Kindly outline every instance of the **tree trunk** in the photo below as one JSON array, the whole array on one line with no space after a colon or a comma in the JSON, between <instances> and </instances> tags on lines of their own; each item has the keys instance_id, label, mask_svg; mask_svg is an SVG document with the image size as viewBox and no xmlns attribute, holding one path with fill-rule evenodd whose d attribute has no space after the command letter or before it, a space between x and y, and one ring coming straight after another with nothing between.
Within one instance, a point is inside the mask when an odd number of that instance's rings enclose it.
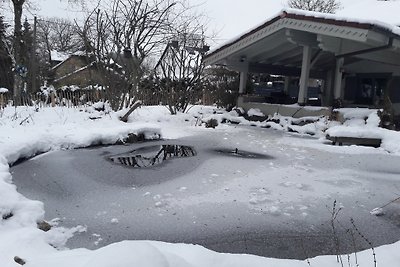
<instances>
[{"instance_id":1,"label":"tree trunk","mask_svg":"<svg viewBox=\"0 0 400 267\"><path fill-rule=\"evenodd\" d=\"M14 74L14 84L13 88L14 104L15 106L20 105L21 101L21 91L23 87L23 80L21 75L18 71L22 61L22 25L21 21L23 5L26 0L12 0L13 4L14 12L14 55L15 59Z\"/></svg>"},{"instance_id":2,"label":"tree trunk","mask_svg":"<svg viewBox=\"0 0 400 267\"><path fill-rule=\"evenodd\" d=\"M121 121L124 122L128 122L128 118L131 113L136 109L142 105L142 101L139 100L135 102L125 115L120 118Z\"/></svg>"}]
</instances>

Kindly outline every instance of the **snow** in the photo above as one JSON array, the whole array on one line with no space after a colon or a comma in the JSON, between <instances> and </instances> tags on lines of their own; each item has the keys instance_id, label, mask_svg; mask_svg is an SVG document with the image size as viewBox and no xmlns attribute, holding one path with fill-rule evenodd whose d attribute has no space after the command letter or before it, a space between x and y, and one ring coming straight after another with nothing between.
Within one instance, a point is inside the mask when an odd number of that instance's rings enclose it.
<instances>
[{"instance_id":1,"label":"snow","mask_svg":"<svg viewBox=\"0 0 400 267\"><path fill-rule=\"evenodd\" d=\"M282 105L284 106L291 107L295 107L300 108L305 110L314 111L326 110L328 109L327 107L315 106L302 106L297 103L296 104L286 105Z\"/></svg>"},{"instance_id":2,"label":"snow","mask_svg":"<svg viewBox=\"0 0 400 267\"><path fill-rule=\"evenodd\" d=\"M1 86L0 91L0 93L7 93L10 91L6 88L2 88Z\"/></svg>"},{"instance_id":3,"label":"snow","mask_svg":"<svg viewBox=\"0 0 400 267\"><path fill-rule=\"evenodd\" d=\"M122 241L94 250L65 248L66 241L75 234L84 233L88 230L84 224L71 228L62 228L58 219L52 222L53 228L46 233L37 229L36 223L44 218L44 203L38 201L30 200L18 193L12 179L9 166L20 158L33 156L45 152L49 152L43 158L58 150L84 147L96 144L112 144L132 133L145 133L149 136L160 135L164 138L174 139L205 134L210 137L216 135L240 148L245 145L259 151L276 148L269 139L261 139L266 134L261 131L250 131L244 126L249 125L260 126L275 125L271 122L247 122L235 112L226 113L213 107L195 106L188 113L171 116L165 107L143 107L134 111L126 124L117 119L127 110L116 113L97 112L92 109L42 108L37 111L33 108L6 108L0 118L0 215L13 215L6 219L0 219L0 262L2 266L17 266L12 259L17 256L25 260L27 267L74 266L80 267L93 266L99 267L118 266L146 266L153 267L174 266L178 267L223 266L269 266L292 267L309 266L307 261L276 259L245 255L226 254L214 252L198 245L182 244L173 244L151 241ZM324 172L306 165L305 159L311 160L303 150L294 146L294 139L282 138L276 143L283 142L280 152L283 156L292 151L293 155L288 155L292 165L284 167L272 162L264 166L254 163L247 166L234 165L231 159L221 159L217 161L205 161L201 167L192 173L199 178L196 185L203 184L204 196L193 195L188 198L173 197L172 190L163 193L146 189L134 189L160 212L174 205L194 207L208 201L221 203L236 200L247 205L251 212L276 216L293 216L295 210L307 218L313 212L310 206L297 203L304 197L313 197L317 188L319 194L335 194L325 185L313 189L308 179L321 184L341 186L342 193L352 195L354 188L359 186L356 178L358 174L346 169L335 171L336 181L322 177ZM384 138L383 148L394 153L400 154L398 133L377 129L376 111L355 111L344 111L346 118L355 122L344 125L331 127L325 118L310 117L301 119L313 121L310 125L298 126L299 131L321 133L327 128L335 129L335 127L360 128L371 132L378 131ZM376 248L379 266L396 266L400 260L400 242ZM215 130L197 126L198 122L194 115L202 121L214 118L221 122L225 119L241 123L241 127L220 124ZM309 260L312 266L341 266L336 260L336 256L320 256ZM368 266L373 264L372 253L370 249L356 254L359 266ZM302 120L275 115L281 122L275 126L281 130L293 127L292 123ZM178 194L190 194L195 184L180 183L180 187L172 184ZM106 222L116 229L123 223L122 218L111 215ZM234 166L234 173L218 172L220 164L227 166ZM99 245L104 239L94 232L95 245ZM317 138L308 141L321 149L324 145L319 143ZM273 179L264 180L263 174L268 172ZM103 117L97 121L89 120L94 115ZM359 118L367 116L367 120L363 126ZM355 265L355 255L351 254L351 264ZM305 139L299 139L303 146L307 146ZM200 220L193 218L193 224L200 224ZM287 175L286 179L275 179ZM278 193L284 193L284 200ZM106 210L100 215L107 215Z\"/></svg>"},{"instance_id":4,"label":"snow","mask_svg":"<svg viewBox=\"0 0 400 267\"><path fill-rule=\"evenodd\" d=\"M342 114L343 118L347 120L352 119L363 119L369 117L372 113L376 113L377 111L377 110L365 108L343 108L339 109L335 109L334 112L340 112L338 113Z\"/></svg>"},{"instance_id":5,"label":"snow","mask_svg":"<svg viewBox=\"0 0 400 267\"><path fill-rule=\"evenodd\" d=\"M400 19L398 15L400 8L400 1L387 1L367 0L363 0L358 2L353 1L353 3L345 5L345 8L338 10L337 15L339 16L350 17L368 20L372 18L390 24L396 25L400 26Z\"/></svg>"},{"instance_id":6,"label":"snow","mask_svg":"<svg viewBox=\"0 0 400 267\"><path fill-rule=\"evenodd\" d=\"M361 16L354 15L354 11L350 11L344 15L340 15L340 13L336 14L330 14L317 12L309 11L294 9L284 9L281 13L285 12L289 14L303 15L318 18L329 19L338 21L351 22L363 24L370 24L384 29L390 31L395 34L400 35L400 28L395 24L387 23L385 18L384 21L377 20L374 15L373 17L375 19L371 19L371 16ZM384 18L385 13L381 13L380 19ZM368 9L370 10L374 8L374 5L370 5ZM399 7L399 5L396 6Z\"/></svg>"},{"instance_id":7,"label":"snow","mask_svg":"<svg viewBox=\"0 0 400 267\"><path fill-rule=\"evenodd\" d=\"M326 134L333 137L344 137L367 138L374 138L382 140L381 148L391 153L399 154L400 150L400 140L400 133L379 127L380 121L378 114L378 110L362 108L345 108L335 110L340 113L345 120L343 124L334 126L326 130Z\"/></svg>"},{"instance_id":8,"label":"snow","mask_svg":"<svg viewBox=\"0 0 400 267\"><path fill-rule=\"evenodd\" d=\"M60 52L55 50L51 50L50 52L51 60L54 61L60 61L60 62L64 61L69 58L70 54L64 52Z\"/></svg>"},{"instance_id":9,"label":"snow","mask_svg":"<svg viewBox=\"0 0 400 267\"><path fill-rule=\"evenodd\" d=\"M38 256L34 261L30 261L24 266L31 267L42 267L49 266L68 267L72 266L79 267L111 267L139 266L148 267L166 267L170 266L179 267L240 267L248 265L254 267L262 266L287 267L306 267L310 265L305 261L271 259L248 255L234 255L217 253L196 245L172 244L150 241L122 241L94 251L79 249L69 251L53 252L45 256ZM379 257L378 262L380 266L396 266L400 260L400 256L398 252L400 248L400 244L398 243L393 245L385 246L375 249L376 253ZM311 266L318 266L333 267L342 266L337 261L335 256L322 256L314 259L310 259ZM364 251L357 254L358 266L373 266L373 259L371 251ZM355 265L355 256L351 255L350 262ZM347 262L347 256L343 256L343 260Z\"/></svg>"},{"instance_id":10,"label":"snow","mask_svg":"<svg viewBox=\"0 0 400 267\"><path fill-rule=\"evenodd\" d=\"M111 219L111 223L114 224L118 224L119 222L120 221L116 218L112 218L114 219Z\"/></svg>"},{"instance_id":11,"label":"snow","mask_svg":"<svg viewBox=\"0 0 400 267\"><path fill-rule=\"evenodd\" d=\"M68 90L73 92L79 90L103 90L106 89L102 86L98 85L90 85L86 87L80 88L79 86L75 85L70 85L68 86L63 86L59 88L60 90L64 91Z\"/></svg>"},{"instance_id":12,"label":"snow","mask_svg":"<svg viewBox=\"0 0 400 267\"><path fill-rule=\"evenodd\" d=\"M261 109L256 109L252 108L248 110L247 114L249 117L254 116L264 117L266 115L264 114L259 110Z\"/></svg>"},{"instance_id":13,"label":"snow","mask_svg":"<svg viewBox=\"0 0 400 267\"><path fill-rule=\"evenodd\" d=\"M371 215L380 216L384 215L384 212L382 208L374 208L374 209L370 211Z\"/></svg>"}]
</instances>

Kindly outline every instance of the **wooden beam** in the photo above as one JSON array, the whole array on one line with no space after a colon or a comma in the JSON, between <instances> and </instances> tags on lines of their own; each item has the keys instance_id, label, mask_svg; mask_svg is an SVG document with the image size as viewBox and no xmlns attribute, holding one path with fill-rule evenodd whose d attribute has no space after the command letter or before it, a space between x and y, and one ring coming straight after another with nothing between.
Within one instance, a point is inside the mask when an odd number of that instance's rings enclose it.
<instances>
[{"instance_id":1,"label":"wooden beam","mask_svg":"<svg viewBox=\"0 0 400 267\"><path fill-rule=\"evenodd\" d=\"M322 35L318 35L317 38L317 39L319 43L319 48L323 50L324 51L330 52L336 54L340 53L340 51L342 44L342 39L329 36Z\"/></svg>"},{"instance_id":2,"label":"wooden beam","mask_svg":"<svg viewBox=\"0 0 400 267\"><path fill-rule=\"evenodd\" d=\"M224 60L222 65L227 67L232 70L241 72L244 71L248 71L249 65L249 63L245 57L241 58L243 59L236 60L228 59Z\"/></svg>"},{"instance_id":3,"label":"wooden beam","mask_svg":"<svg viewBox=\"0 0 400 267\"><path fill-rule=\"evenodd\" d=\"M301 31L289 29L286 29L286 36L288 41L294 44L302 46L308 46L312 48L317 48L319 47L319 43L317 39L317 34Z\"/></svg>"},{"instance_id":4,"label":"wooden beam","mask_svg":"<svg viewBox=\"0 0 400 267\"><path fill-rule=\"evenodd\" d=\"M234 58L239 58L244 56L250 60L252 60L263 54L267 54L269 51L273 51L276 49L281 49L285 46L286 42L286 39L283 32L278 32L262 40L252 44L231 56Z\"/></svg>"},{"instance_id":5,"label":"wooden beam","mask_svg":"<svg viewBox=\"0 0 400 267\"><path fill-rule=\"evenodd\" d=\"M389 51L378 51L372 53L356 55L354 57L372 61L396 66L400 66L400 54L391 52Z\"/></svg>"},{"instance_id":6,"label":"wooden beam","mask_svg":"<svg viewBox=\"0 0 400 267\"><path fill-rule=\"evenodd\" d=\"M283 59L278 62L275 63L277 64L291 66L296 66L294 67L301 66L302 62L302 52L300 52L300 53L289 58ZM302 51L302 50L303 49L299 50Z\"/></svg>"},{"instance_id":7,"label":"wooden beam","mask_svg":"<svg viewBox=\"0 0 400 267\"><path fill-rule=\"evenodd\" d=\"M314 68L313 67L319 59L321 57L322 53L321 54L322 50L320 48L313 56L311 60L310 69Z\"/></svg>"},{"instance_id":8,"label":"wooden beam","mask_svg":"<svg viewBox=\"0 0 400 267\"><path fill-rule=\"evenodd\" d=\"M251 63L249 66L249 72L252 73L265 73L278 75L296 77L300 77L301 73L301 68L297 67L292 67L281 65L266 64L256 63ZM325 72L319 71L315 71L311 70L310 73L310 77L318 79L322 79L326 76Z\"/></svg>"},{"instance_id":9,"label":"wooden beam","mask_svg":"<svg viewBox=\"0 0 400 267\"><path fill-rule=\"evenodd\" d=\"M289 58L297 57L297 56L301 55L302 51L300 47L294 47L292 46L290 50L284 51L280 52L282 53L277 54L274 56L269 56L265 63L270 63L272 64L282 62L282 60Z\"/></svg>"},{"instance_id":10,"label":"wooden beam","mask_svg":"<svg viewBox=\"0 0 400 267\"><path fill-rule=\"evenodd\" d=\"M359 49L354 51L349 52L338 55L335 56L338 58L343 58L347 57L363 55L372 53L378 51L382 51L387 49L392 48L393 42L393 38L390 38L387 44L380 46L372 47L363 49Z\"/></svg>"}]
</instances>

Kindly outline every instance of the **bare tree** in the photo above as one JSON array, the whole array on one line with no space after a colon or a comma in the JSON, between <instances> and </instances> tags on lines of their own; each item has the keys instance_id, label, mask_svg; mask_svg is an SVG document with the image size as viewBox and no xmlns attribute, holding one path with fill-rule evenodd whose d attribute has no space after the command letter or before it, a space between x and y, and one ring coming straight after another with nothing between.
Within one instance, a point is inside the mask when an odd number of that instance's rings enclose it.
<instances>
[{"instance_id":1,"label":"bare tree","mask_svg":"<svg viewBox=\"0 0 400 267\"><path fill-rule=\"evenodd\" d=\"M161 49L162 41L170 33L171 23L173 23L174 14L173 10L177 3L176 1L153 0L109 0L95 8L87 17L83 26L80 27L79 33L83 41L88 56L92 55L95 57L96 67L104 73L104 85L107 87L109 96L114 99L111 103L114 109L120 109L129 105L134 102L133 99L138 89L138 85L146 70L146 60L157 53Z\"/></svg>"},{"instance_id":2,"label":"bare tree","mask_svg":"<svg viewBox=\"0 0 400 267\"><path fill-rule=\"evenodd\" d=\"M21 22L23 7L25 0L12 0L13 7L14 13L14 43L13 47L14 61L14 84L13 88L15 105L18 105L20 101L21 92L23 85L23 81L22 77L24 74L24 70L21 64L22 60L22 20Z\"/></svg>"},{"instance_id":3,"label":"bare tree","mask_svg":"<svg viewBox=\"0 0 400 267\"><path fill-rule=\"evenodd\" d=\"M48 63L51 59L51 51L55 50L59 52L73 53L80 49L83 45L79 36L77 26L72 22L66 19L56 18L45 18L43 19L38 19L38 23L37 40L42 56L46 57Z\"/></svg>"},{"instance_id":4,"label":"bare tree","mask_svg":"<svg viewBox=\"0 0 400 267\"><path fill-rule=\"evenodd\" d=\"M235 71L230 70L223 66L218 66L214 67L210 67L206 68L204 72L206 83L207 93L212 95L212 99L217 106L224 108L230 111L236 104L236 101L239 94L238 90L239 88L239 73Z\"/></svg>"},{"instance_id":5,"label":"bare tree","mask_svg":"<svg viewBox=\"0 0 400 267\"><path fill-rule=\"evenodd\" d=\"M3 0L0 4L1 5L11 2L14 16L14 29L13 48L11 54L13 60L14 70L14 82L13 86L14 102L15 105L19 105L21 100L20 96L24 85L23 78L26 74L27 70L26 66L23 66L22 61L23 61L22 56L23 43L22 40L22 16L25 5L29 8L33 8L34 6L30 0ZM78 2L81 0L66 0L69 2Z\"/></svg>"},{"instance_id":6,"label":"bare tree","mask_svg":"<svg viewBox=\"0 0 400 267\"><path fill-rule=\"evenodd\" d=\"M326 13L335 13L341 6L341 5L340 1L336 0L289 0L288 3L289 7L293 8L306 10L311 11Z\"/></svg>"},{"instance_id":7,"label":"bare tree","mask_svg":"<svg viewBox=\"0 0 400 267\"><path fill-rule=\"evenodd\" d=\"M160 87L167 102L167 106L171 114L175 114L179 111L185 113L190 103L199 101L203 92L203 73L204 67L203 60L204 54L210 49L206 44L205 28L204 24L195 17L190 18L185 16L178 25L174 25L172 35L170 41L167 45L164 52L156 66L156 74L159 78L160 82Z\"/></svg>"},{"instance_id":8,"label":"bare tree","mask_svg":"<svg viewBox=\"0 0 400 267\"><path fill-rule=\"evenodd\" d=\"M11 42L10 37L7 33L7 28L10 26L5 23L4 24L4 19L1 15L0 18L0 87L4 87L10 89L12 86L12 71L11 73L12 66L12 61L10 56L10 52Z\"/></svg>"}]
</instances>

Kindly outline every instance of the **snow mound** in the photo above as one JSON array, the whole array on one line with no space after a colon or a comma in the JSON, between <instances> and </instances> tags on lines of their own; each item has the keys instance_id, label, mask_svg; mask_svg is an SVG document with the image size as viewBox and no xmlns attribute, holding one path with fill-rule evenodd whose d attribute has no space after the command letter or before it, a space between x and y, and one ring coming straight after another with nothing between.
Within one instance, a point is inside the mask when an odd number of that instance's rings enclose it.
<instances>
[{"instance_id":1,"label":"snow mound","mask_svg":"<svg viewBox=\"0 0 400 267\"><path fill-rule=\"evenodd\" d=\"M247 114L249 117L253 116L264 117L265 115L266 114L262 113L260 109L256 108L251 108L253 109L249 109L247 113Z\"/></svg>"},{"instance_id":2,"label":"snow mound","mask_svg":"<svg viewBox=\"0 0 400 267\"><path fill-rule=\"evenodd\" d=\"M68 267L72 266L77 267L124 267L129 266L152 267L239 267L247 266L258 267L272 266L277 267L306 267L310 265L306 261L275 259L261 257L250 255L240 255L217 253L197 245L181 244L173 244L151 241L123 241L92 251L84 249L78 249L67 251L54 252L47 255L37 256L27 259L26 267L48 267L52 266L63 267ZM400 248L400 242L392 245L384 246L375 249L377 255L379 255L379 262L380 266L395 266L400 260L400 256L398 252ZM342 265L336 261L336 256L321 256L309 260L312 266L338 267ZM367 250L357 254L357 258L358 266L368 266L373 265L372 252ZM342 256L349 260L349 264L357 264L355 259L351 254L349 258Z\"/></svg>"},{"instance_id":3,"label":"snow mound","mask_svg":"<svg viewBox=\"0 0 400 267\"><path fill-rule=\"evenodd\" d=\"M370 211L370 213L371 215L380 216L384 215L384 212L382 208L376 208Z\"/></svg>"}]
</instances>

